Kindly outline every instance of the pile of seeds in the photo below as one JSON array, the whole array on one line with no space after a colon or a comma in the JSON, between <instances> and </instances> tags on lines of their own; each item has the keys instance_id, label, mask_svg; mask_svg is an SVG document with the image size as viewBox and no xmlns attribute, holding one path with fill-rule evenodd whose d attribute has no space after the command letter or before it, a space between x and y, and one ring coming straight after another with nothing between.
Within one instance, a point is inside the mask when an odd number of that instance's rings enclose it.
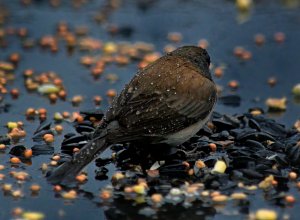
<instances>
[{"instance_id":1,"label":"pile of seeds","mask_svg":"<svg viewBox=\"0 0 300 220\"><path fill-rule=\"evenodd\" d=\"M35 76L35 72L31 69L28 69L24 71L24 82L25 86L28 91L38 91L41 95L45 95L48 96L49 100L54 103L56 102L58 98L65 100L66 96L66 92L63 85L62 79L54 72L40 73L42 74L36 75Z\"/></svg>"},{"instance_id":2,"label":"pile of seeds","mask_svg":"<svg viewBox=\"0 0 300 220\"><path fill-rule=\"evenodd\" d=\"M113 162L119 171L112 176L111 185L101 190L100 195L102 203L111 207L122 204L122 201L130 201L134 204L142 206L139 214L152 216L164 211L163 207L181 204L187 208L201 205L202 208L213 208L217 205L226 204L234 200L241 206L249 205L248 196L259 190L263 191L268 201L283 205L288 205L295 202L295 198L287 193L289 188L296 188L300 187L298 180L300 159L300 133L294 128L288 129L275 121L266 117L261 109L251 109L248 113L231 116L214 113L211 121L188 142L175 148L164 145L155 146L139 145L112 145L113 155L109 158L99 158L95 161L98 168L95 172L95 178L99 180L108 179L106 166ZM62 144L60 154L55 156L50 164L55 166L67 160L89 141L90 135L103 116L102 110L82 112L83 120L74 122L74 127L78 133L67 133ZM78 186L84 184L88 179L87 174L83 172L76 177ZM37 133L47 133L49 127L43 126ZM75 193L64 192L61 196L67 198ZM276 212L269 211L273 214L277 216Z\"/></svg>"}]
</instances>

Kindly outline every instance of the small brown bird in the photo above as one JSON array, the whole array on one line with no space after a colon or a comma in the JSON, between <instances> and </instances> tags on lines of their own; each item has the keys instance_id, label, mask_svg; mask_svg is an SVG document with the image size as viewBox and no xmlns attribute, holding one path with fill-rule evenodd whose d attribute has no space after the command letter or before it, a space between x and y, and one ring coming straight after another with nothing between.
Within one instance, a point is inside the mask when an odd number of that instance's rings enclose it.
<instances>
[{"instance_id":1,"label":"small brown bird","mask_svg":"<svg viewBox=\"0 0 300 220\"><path fill-rule=\"evenodd\" d=\"M186 141L196 134L208 120L211 114L216 101L217 93L216 88L209 71L210 58L206 50L195 46L183 46L162 57L137 73L118 96L114 100L111 106L106 113L103 124L97 128L93 135L93 139L88 143L69 161L64 163L49 173L48 180L53 183L67 184L73 181L78 173L100 153L102 153L110 144L130 142L142 142L152 144L159 144L164 143L170 145L179 145Z\"/></svg>"}]
</instances>

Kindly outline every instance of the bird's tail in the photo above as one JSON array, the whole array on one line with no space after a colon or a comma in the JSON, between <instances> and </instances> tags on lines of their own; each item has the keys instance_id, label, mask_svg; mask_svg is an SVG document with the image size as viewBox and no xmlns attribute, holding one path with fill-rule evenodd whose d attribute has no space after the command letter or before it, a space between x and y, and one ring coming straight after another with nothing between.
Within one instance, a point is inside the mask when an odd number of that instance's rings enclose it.
<instances>
[{"instance_id":1,"label":"bird's tail","mask_svg":"<svg viewBox=\"0 0 300 220\"><path fill-rule=\"evenodd\" d=\"M98 137L90 141L82 148L80 150L78 153L76 153L70 161L65 162L58 167L51 171L47 173L47 179L50 183L55 184L59 184L69 186L75 182L76 177L81 170L88 164L95 159L96 156L104 151L108 146L106 142L106 129L104 129Z\"/></svg>"}]
</instances>

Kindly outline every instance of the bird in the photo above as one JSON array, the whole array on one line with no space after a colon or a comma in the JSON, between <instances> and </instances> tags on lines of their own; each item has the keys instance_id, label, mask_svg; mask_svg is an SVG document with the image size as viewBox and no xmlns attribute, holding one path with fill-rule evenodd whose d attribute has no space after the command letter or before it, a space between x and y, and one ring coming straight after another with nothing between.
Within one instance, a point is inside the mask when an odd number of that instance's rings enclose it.
<instances>
[{"instance_id":1,"label":"bird","mask_svg":"<svg viewBox=\"0 0 300 220\"><path fill-rule=\"evenodd\" d=\"M206 50L196 46L182 46L158 59L141 70L140 69L114 100L106 112L102 123L95 130L90 141L77 153L74 154L71 160L65 162L47 174L48 181L54 184L59 184L66 185L73 182L80 171L111 145L118 143L139 143L143 142L152 145L164 144L172 146L177 146L185 142L195 135L206 123L209 119L212 113L217 100L217 89L209 71L210 61L210 57Z\"/></svg>"}]
</instances>

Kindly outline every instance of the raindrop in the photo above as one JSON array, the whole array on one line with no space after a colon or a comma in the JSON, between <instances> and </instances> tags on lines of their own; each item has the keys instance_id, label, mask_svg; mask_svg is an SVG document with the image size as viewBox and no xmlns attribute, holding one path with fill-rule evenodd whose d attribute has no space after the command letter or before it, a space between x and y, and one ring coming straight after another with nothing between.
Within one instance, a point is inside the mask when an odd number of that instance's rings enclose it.
<instances>
[{"instance_id":1,"label":"raindrop","mask_svg":"<svg viewBox=\"0 0 300 220\"><path fill-rule=\"evenodd\" d=\"M127 92L130 93L132 93L133 89L132 87L129 87Z\"/></svg>"}]
</instances>

